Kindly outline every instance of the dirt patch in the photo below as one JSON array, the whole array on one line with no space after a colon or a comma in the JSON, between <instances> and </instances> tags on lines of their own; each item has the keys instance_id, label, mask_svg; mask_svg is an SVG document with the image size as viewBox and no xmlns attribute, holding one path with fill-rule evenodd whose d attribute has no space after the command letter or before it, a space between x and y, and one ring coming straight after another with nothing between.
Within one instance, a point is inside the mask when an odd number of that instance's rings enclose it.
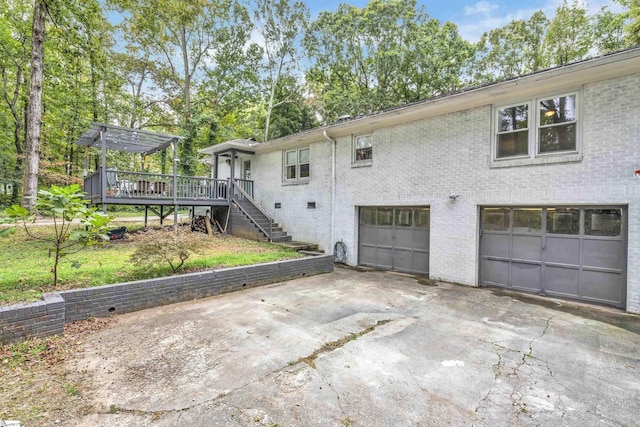
<instances>
[{"instance_id":1,"label":"dirt patch","mask_svg":"<svg viewBox=\"0 0 640 427\"><path fill-rule=\"evenodd\" d=\"M18 420L23 425L41 425L64 424L65 420L86 415L92 412L94 408L83 399L82 391L79 387L79 379L69 376L64 366L64 361L81 351L81 345L85 337L116 322L116 317L99 319L95 318L66 324L64 336L31 339L20 343L0 346L0 394L2 401L0 408L0 420Z\"/></svg>"}]
</instances>

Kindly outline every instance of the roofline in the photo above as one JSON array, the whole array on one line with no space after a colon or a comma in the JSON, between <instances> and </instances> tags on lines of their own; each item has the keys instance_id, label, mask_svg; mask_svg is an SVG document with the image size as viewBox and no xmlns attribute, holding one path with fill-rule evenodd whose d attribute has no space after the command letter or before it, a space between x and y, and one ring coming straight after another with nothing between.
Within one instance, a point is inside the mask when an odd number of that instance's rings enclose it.
<instances>
[{"instance_id":1,"label":"roofline","mask_svg":"<svg viewBox=\"0 0 640 427\"><path fill-rule=\"evenodd\" d=\"M361 116L338 123L330 124L262 143L259 147L255 147L257 152L268 151L324 140L322 132L326 132L334 138L351 134L354 129L363 128L375 129L448 113L446 105L458 106L453 112L489 104L496 100L514 97L508 89L535 84L555 85L552 79L578 74L582 79L566 79L557 85L574 86L586 83L640 72L640 46L629 49L552 68L512 78L468 88L393 108L379 112ZM613 67L627 61L632 62L626 67ZM606 68L603 73L594 72L602 68ZM528 88L530 92L536 89Z\"/></svg>"}]
</instances>

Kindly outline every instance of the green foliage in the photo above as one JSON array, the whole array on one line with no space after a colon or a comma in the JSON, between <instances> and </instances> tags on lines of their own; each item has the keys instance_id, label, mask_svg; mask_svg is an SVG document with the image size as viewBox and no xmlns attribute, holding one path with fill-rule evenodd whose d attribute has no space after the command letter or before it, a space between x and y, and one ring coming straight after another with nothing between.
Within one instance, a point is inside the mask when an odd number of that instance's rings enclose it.
<instances>
[{"instance_id":1,"label":"green foliage","mask_svg":"<svg viewBox=\"0 0 640 427\"><path fill-rule=\"evenodd\" d=\"M477 44L477 56L474 66L474 79L478 82L491 81L513 77L524 74L535 72L548 67L550 62L544 52L544 41L549 22L542 11L536 11L529 20L515 20L503 27L491 30L483 35Z\"/></svg>"},{"instance_id":2,"label":"green foliage","mask_svg":"<svg viewBox=\"0 0 640 427\"><path fill-rule=\"evenodd\" d=\"M555 17L550 22L545 39L545 50L549 57L549 61L552 65L559 66L567 64L571 62L585 58L594 44L590 19L585 8L580 5L577 0L570 4L565 0L563 4L557 8Z\"/></svg>"},{"instance_id":3,"label":"green foliage","mask_svg":"<svg viewBox=\"0 0 640 427\"><path fill-rule=\"evenodd\" d=\"M194 253L199 253L204 245L204 238L202 234L183 231L174 232L170 231L156 231L152 230L141 236L136 250L131 255L130 262L138 268L148 271L155 268L163 264L168 264L172 271L174 273L182 267L187 259Z\"/></svg>"},{"instance_id":4,"label":"green foliage","mask_svg":"<svg viewBox=\"0 0 640 427\"><path fill-rule=\"evenodd\" d=\"M621 15L625 21L626 24L625 29L625 41L628 46L640 46L640 0L615 0L628 9Z\"/></svg>"},{"instance_id":5,"label":"green foliage","mask_svg":"<svg viewBox=\"0 0 640 427\"><path fill-rule=\"evenodd\" d=\"M49 190L40 190L33 208L40 214L51 218L53 222L53 234L41 234L36 231L37 227L27 223L34 218L27 209L16 205L6 209L8 220L20 224L31 238L47 242L50 256L53 252L54 262L52 269L54 288L58 282L58 266L61 259L99 242L99 239L107 240L106 234L106 227L112 218L101 213L92 208L89 208L79 185L75 184L65 187L52 186ZM0 237L7 237L16 230L0 233ZM73 226L73 220L79 220L81 227Z\"/></svg>"},{"instance_id":6,"label":"green foliage","mask_svg":"<svg viewBox=\"0 0 640 427\"><path fill-rule=\"evenodd\" d=\"M316 21L310 24L303 43L313 64L306 76L313 93L319 97L320 111L326 122L333 122L339 115L348 114L355 116L376 111L441 94L460 88L465 68L473 53L473 46L460 37L454 24L430 19L424 9L416 7L416 1L390 0L372 0L362 9L341 3L336 12L322 12Z\"/></svg>"}]
</instances>

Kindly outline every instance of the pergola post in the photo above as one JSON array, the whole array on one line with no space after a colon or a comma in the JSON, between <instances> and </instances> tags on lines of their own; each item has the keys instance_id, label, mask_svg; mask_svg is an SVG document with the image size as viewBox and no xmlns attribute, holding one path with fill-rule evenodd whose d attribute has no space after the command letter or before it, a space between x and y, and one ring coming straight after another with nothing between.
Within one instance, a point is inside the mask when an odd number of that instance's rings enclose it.
<instances>
[{"instance_id":1,"label":"pergola post","mask_svg":"<svg viewBox=\"0 0 640 427\"><path fill-rule=\"evenodd\" d=\"M102 211L106 215L107 206L106 201L107 193L106 170L106 128L102 128L100 132L101 144L101 189Z\"/></svg>"}]
</instances>

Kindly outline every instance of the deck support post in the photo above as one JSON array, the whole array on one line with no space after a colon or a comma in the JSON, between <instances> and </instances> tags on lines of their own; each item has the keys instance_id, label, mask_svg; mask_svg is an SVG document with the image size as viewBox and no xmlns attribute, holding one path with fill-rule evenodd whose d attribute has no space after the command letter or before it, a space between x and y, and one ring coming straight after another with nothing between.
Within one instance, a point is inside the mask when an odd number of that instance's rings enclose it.
<instances>
[{"instance_id":1,"label":"deck support post","mask_svg":"<svg viewBox=\"0 0 640 427\"><path fill-rule=\"evenodd\" d=\"M173 195L174 213L173 211L174 217L174 232L177 232L178 222L178 216L177 193L177 148L178 140L179 139L175 138L173 144Z\"/></svg>"},{"instance_id":2,"label":"deck support post","mask_svg":"<svg viewBox=\"0 0 640 427\"><path fill-rule=\"evenodd\" d=\"M160 223L161 227L163 225L164 215L163 209L163 205L160 205Z\"/></svg>"},{"instance_id":3,"label":"deck support post","mask_svg":"<svg viewBox=\"0 0 640 427\"><path fill-rule=\"evenodd\" d=\"M102 211L105 215L107 210L106 198L107 194L106 169L106 128L102 128L100 132L101 144L101 191Z\"/></svg>"},{"instance_id":4,"label":"deck support post","mask_svg":"<svg viewBox=\"0 0 640 427\"><path fill-rule=\"evenodd\" d=\"M147 229L148 223L148 205L145 205L144 225L145 230Z\"/></svg>"}]
</instances>

